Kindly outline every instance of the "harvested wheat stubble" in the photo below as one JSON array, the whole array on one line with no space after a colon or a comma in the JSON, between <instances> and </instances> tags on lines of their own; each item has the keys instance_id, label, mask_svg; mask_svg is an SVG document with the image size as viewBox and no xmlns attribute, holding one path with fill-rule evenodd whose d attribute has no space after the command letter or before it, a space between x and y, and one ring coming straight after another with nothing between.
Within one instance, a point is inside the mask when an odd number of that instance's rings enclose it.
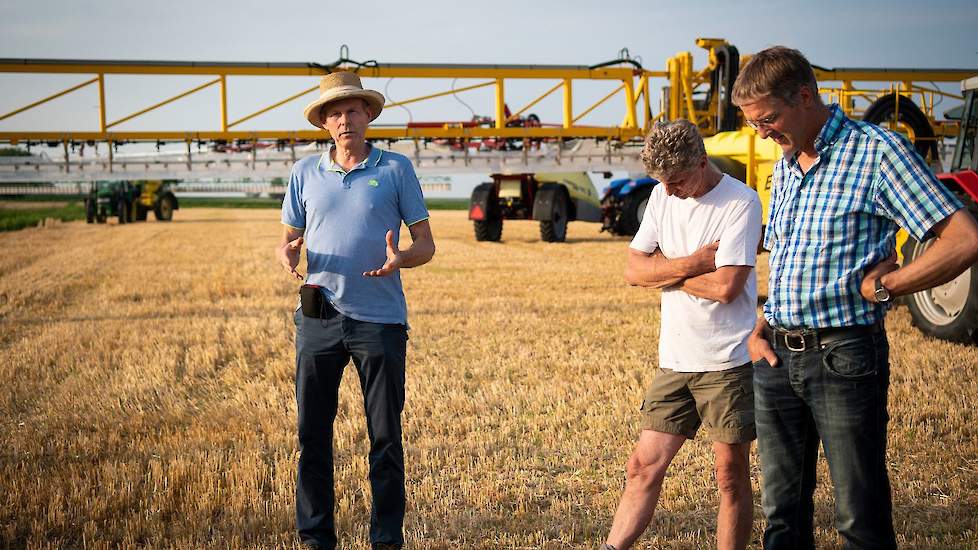
<instances>
[{"instance_id":1,"label":"harvested wheat stubble","mask_svg":"<svg viewBox=\"0 0 978 550\"><path fill-rule=\"evenodd\" d=\"M292 312L297 288L274 262L271 251L282 231L275 210L191 209L172 222L92 227L82 221L0 235L0 548L293 548L293 474L296 460ZM623 484L623 468L636 434L638 409L650 369L656 362L659 292L627 287L621 276L628 241L598 233L596 224L571 223L566 244L540 243L535 223L506 223L503 243L476 243L464 212L438 212L430 219L439 249L432 264L404 273L411 323L405 428L409 498L406 535L413 548L594 548L606 533ZM888 315L892 362L890 453L896 529L907 548L969 548L978 545L978 368L978 349L928 339L912 328L902 307ZM667 477L658 514L639 548L704 548L712 546L716 502L710 445L697 439L684 447ZM365 427L357 378L348 373L343 383L336 432L337 521L343 548L366 547L369 497ZM835 547L830 480L823 461L816 499L817 546ZM754 548L763 524L756 501ZM767 267L761 266L761 294Z\"/></svg>"}]
</instances>

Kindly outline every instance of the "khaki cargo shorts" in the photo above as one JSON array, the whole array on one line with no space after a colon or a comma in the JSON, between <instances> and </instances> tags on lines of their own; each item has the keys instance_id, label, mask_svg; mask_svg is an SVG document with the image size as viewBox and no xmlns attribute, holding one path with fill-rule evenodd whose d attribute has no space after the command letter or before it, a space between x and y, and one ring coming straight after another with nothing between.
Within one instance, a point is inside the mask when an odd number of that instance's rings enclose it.
<instances>
[{"instance_id":1,"label":"khaki cargo shorts","mask_svg":"<svg viewBox=\"0 0 978 550\"><path fill-rule=\"evenodd\" d=\"M657 368L641 408L642 416L642 428L686 437L692 439L701 424L705 426L710 440L729 444L744 443L756 439L754 416L753 379L753 366L748 363L728 370L709 372L678 372L668 369Z\"/></svg>"}]
</instances>

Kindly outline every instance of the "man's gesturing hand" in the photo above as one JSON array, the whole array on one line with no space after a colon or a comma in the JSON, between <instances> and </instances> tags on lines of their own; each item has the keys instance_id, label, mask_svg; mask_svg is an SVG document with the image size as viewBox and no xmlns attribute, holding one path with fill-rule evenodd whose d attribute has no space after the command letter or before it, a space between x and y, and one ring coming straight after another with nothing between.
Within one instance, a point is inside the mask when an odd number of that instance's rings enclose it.
<instances>
[{"instance_id":1,"label":"man's gesturing hand","mask_svg":"<svg viewBox=\"0 0 978 550\"><path fill-rule=\"evenodd\" d=\"M375 270L363 272L363 276L368 277L381 277L389 275L403 266L403 261L402 252L393 244L393 231L389 229L386 235L386 252L387 260L381 268Z\"/></svg>"},{"instance_id":2,"label":"man's gesturing hand","mask_svg":"<svg viewBox=\"0 0 978 550\"><path fill-rule=\"evenodd\" d=\"M879 263L867 269L860 287L860 294L867 300L871 302L877 302L875 294L875 283L876 279L899 268L895 251L891 255Z\"/></svg>"},{"instance_id":3,"label":"man's gesturing hand","mask_svg":"<svg viewBox=\"0 0 978 550\"><path fill-rule=\"evenodd\" d=\"M279 247L279 259L284 268L294 277L299 280L303 280L303 276L296 271L300 256L302 244L305 240L301 236L293 240L285 243Z\"/></svg>"}]
</instances>

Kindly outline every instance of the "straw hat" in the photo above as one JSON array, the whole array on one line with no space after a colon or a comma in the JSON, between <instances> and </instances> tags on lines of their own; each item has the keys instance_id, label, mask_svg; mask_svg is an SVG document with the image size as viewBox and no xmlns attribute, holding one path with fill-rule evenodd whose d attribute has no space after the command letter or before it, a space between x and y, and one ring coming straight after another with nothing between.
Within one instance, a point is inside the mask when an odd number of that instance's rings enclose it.
<instances>
[{"instance_id":1,"label":"straw hat","mask_svg":"<svg viewBox=\"0 0 978 550\"><path fill-rule=\"evenodd\" d=\"M357 74L347 71L341 71L328 74L322 77L320 83L320 97L305 107L304 114L308 121L317 128L322 128L321 107L329 102L351 98L363 98L370 106L372 115L370 121L376 119L382 111L385 100L383 95L376 91L363 89L360 79Z\"/></svg>"}]
</instances>

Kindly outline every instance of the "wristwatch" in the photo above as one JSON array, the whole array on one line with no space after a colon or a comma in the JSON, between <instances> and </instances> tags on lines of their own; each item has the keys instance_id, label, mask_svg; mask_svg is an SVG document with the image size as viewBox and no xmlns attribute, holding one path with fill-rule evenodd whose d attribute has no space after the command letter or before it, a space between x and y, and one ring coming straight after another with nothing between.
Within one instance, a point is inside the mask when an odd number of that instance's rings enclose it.
<instances>
[{"instance_id":1,"label":"wristwatch","mask_svg":"<svg viewBox=\"0 0 978 550\"><path fill-rule=\"evenodd\" d=\"M889 290L882 285L881 277L875 279L875 287L874 294L876 299L878 303L887 303L890 301L891 297Z\"/></svg>"}]
</instances>

